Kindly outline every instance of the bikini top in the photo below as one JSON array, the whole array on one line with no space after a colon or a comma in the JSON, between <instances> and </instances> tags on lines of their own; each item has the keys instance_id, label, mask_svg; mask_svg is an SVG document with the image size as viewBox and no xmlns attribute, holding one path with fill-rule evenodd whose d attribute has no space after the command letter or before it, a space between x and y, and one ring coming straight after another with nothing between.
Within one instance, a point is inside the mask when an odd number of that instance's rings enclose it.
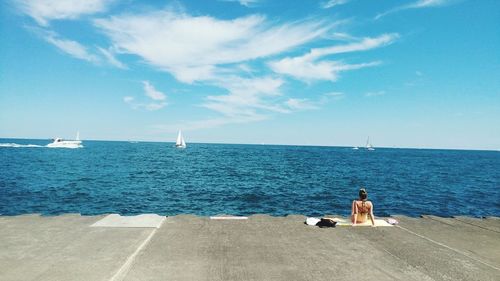
<instances>
[{"instance_id":1,"label":"bikini top","mask_svg":"<svg viewBox=\"0 0 500 281\"><path fill-rule=\"evenodd\" d=\"M359 213L362 214L367 214L369 212L369 208L366 204L365 200L364 199L361 203L361 206L358 205L357 200L355 204L356 204L356 208L357 208Z\"/></svg>"}]
</instances>

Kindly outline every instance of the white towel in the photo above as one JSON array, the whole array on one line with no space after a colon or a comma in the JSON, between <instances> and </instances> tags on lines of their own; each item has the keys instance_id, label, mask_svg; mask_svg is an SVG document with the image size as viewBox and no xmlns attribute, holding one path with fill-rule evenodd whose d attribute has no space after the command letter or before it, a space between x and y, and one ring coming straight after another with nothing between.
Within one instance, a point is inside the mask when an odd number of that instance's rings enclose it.
<instances>
[{"instance_id":1,"label":"white towel","mask_svg":"<svg viewBox=\"0 0 500 281\"><path fill-rule=\"evenodd\" d=\"M312 217L308 217L310 218L306 218L306 224L309 225L315 226L320 220L320 219Z\"/></svg>"}]
</instances>

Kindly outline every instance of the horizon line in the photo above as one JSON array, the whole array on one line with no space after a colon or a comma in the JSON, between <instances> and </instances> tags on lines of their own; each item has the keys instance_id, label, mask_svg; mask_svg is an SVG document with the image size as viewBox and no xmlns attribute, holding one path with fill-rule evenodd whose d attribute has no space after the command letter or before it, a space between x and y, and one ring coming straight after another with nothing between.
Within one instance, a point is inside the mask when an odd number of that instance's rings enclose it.
<instances>
[{"instance_id":1,"label":"horizon line","mask_svg":"<svg viewBox=\"0 0 500 281\"><path fill-rule=\"evenodd\" d=\"M242 143L220 142L212 142L195 141L191 142L188 142L188 144L212 144L235 145L251 145L274 146L288 146L311 147L329 147L348 148L352 148L357 147L362 150L366 148L364 146L348 145L339 145L317 144L297 144L263 143ZM474 148L456 148L424 147L396 146L373 146L374 148L387 149L404 149L427 150L450 150L473 151L483 151L500 152L500 149ZM161 143L171 143L175 144L175 140L171 141L146 140L128 139L125 140L121 139L79 139L82 141L91 141L114 142L138 142ZM51 140L55 138L36 138L14 137L6 137L0 136L0 139L9 139L32 140Z\"/></svg>"}]
</instances>

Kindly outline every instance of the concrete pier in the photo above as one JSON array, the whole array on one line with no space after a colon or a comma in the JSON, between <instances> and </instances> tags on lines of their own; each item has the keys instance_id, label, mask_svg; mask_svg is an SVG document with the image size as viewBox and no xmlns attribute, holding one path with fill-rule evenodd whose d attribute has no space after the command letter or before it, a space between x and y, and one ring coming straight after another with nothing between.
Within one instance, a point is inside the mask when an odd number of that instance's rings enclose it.
<instances>
[{"instance_id":1,"label":"concrete pier","mask_svg":"<svg viewBox=\"0 0 500 281\"><path fill-rule=\"evenodd\" d=\"M272 217L265 215L254 215L247 219L231 220L212 220L208 217L182 215L165 218L159 227L91 227L106 216L65 215L52 217L28 215L24 216L0 216L0 280L288 280L495 280L500 280L500 218L479 219L466 217L446 218L427 216L416 218L397 216L400 224L394 227L349 227L321 228L304 225L305 216Z\"/></svg>"}]
</instances>

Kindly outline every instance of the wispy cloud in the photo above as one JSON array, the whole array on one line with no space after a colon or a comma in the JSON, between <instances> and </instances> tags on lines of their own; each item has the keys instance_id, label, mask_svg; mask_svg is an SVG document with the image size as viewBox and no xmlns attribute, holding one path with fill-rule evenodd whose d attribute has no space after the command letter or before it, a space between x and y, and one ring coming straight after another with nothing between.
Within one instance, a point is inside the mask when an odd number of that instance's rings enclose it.
<instances>
[{"instance_id":1,"label":"wispy cloud","mask_svg":"<svg viewBox=\"0 0 500 281\"><path fill-rule=\"evenodd\" d=\"M95 25L105 33L112 41L117 52L136 55L160 70L169 72L180 81L187 83L213 79L217 74L218 66L229 64L240 63L250 60L278 54L317 38L329 30L330 26L320 21L310 21L277 25L267 22L265 17L260 15L253 15L231 20L221 20L207 16L191 16L187 14L169 9L166 10L143 14L114 16L110 18L95 20Z\"/></svg>"},{"instance_id":2,"label":"wispy cloud","mask_svg":"<svg viewBox=\"0 0 500 281\"><path fill-rule=\"evenodd\" d=\"M301 99L293 98L289 98L285 103L290 109L302 111L303 110L310 110L317 109L319 108L318 104L306 98L299 98Z\"/></svg>"},{"instance_id":3,"label":"wispy cloud","mask_svg":"<svg viewBox=\"0 0 500 281\"><path fill-rule=\"evenodd\" d=\"M369 92L365 93L365 95L363 96L368 97L376 97L385 95L387 93L384 91L379 91L375 92Z\"/></svg>"},{"instance_id":4,"label":"wispy cloud","mask_svg":"<svg viewBox=\"0 0 500 281\"><path fill-rule=\"evenodd\" d=\"M155 89L153 85L148 81L143 81L145 95L152 99L156 101L162 101L166 99L166 95L163 93Z\"/></svg>"},{"instance_id":5,"label":"wispy cloud","mask_svg":"<svg viewBox=\"0 0 500 281\"><path fill-rule=\"evenodd\" d=\"M210 118L201 120L183 121L173 124L157 124L149 127L155 134L164 133L173 133L177 131L180 126L185 131L208 129L234 124L243 124L253 122L258 122L270 119L272 117L269 113L260 112L256 109L262 109L262 105L250 110L237 102L240 106L236 106L236 110L233 110L230 103L228 104L219 101L218 106L213 107L222 110L216 110L224 115L220 117ZM313 100L305 98L290 98L278 103L279 105L274 108L274 112L287 113L309 110L317 110L324 104L332 100L337 100L343 98L343 93L330 93L333 95L327 94L323 95L317 100Z\"/></svg>"},{"instance_id":6,"label":"wispy cloud","mask_svg":"<svg viewBox=\"0 0 500 281\"><path fill-rule=\"evenodd\" d=\"M97 48L101 53L107 61L110 64L118 68L123 69L128 69L128 67L123 63L116 58L113 51L108 49L100 48L102 47L97 47Z\"/></svg>"},{"instance_id":7,"label":"wispy cloud","mask_svg":"<svg viewBox=\"0 0 500 281\"><path fill-rule=\"evenodd\" d=\"M389 34L384 34L380 36L374 38L368 37L362 39L358 42L348 44L329 47L313 49L311 49L310 53L305 55L307 58L315 59L322 56L343 53L359 51L364 51L383 46L393 43L400 36L394 32Z\"/></svg>"},{"instance_id":8,"label":"wispy cloud","mask_svg":"<svg viewBox=\"0 0 500 281\"><path fill-rule=\"evenodd\" d=\"M240 4L240 5L248 7L253 7L261 1L262 0L220 0L218 1L229 2L239 2Z\"/></svg>"},{"instance_id":9,"label":"wispy cloud","mask_svg":"<svg viewBox=\"0 0 500 281\"><path fill-rule=\"evenodd\" d=\"M152 133L157 134L176 133L180 127L184 131L191 131L203 129L209 129L234 124L243 124L253 122L257 122L266 120L270 117L259 115L253 116L245 116L229 117L225 116L219 117L209 118L201 120L181 121L177 121L176 123L160 124L156 124L152 125L148 128Z\"/></svg>"},{"instance_id":10,"label":"wispy cloud","mask_svg":"<svg viewBox=\"0 0 500 281\"><path fill-rule=\"evenodd\" d=\"M346 95L342 92L330 92L323 95L324 98L322 99L330 100L328 99L338 100L343 99L345 96Z\"/></svg>"},{"instance_id":11,"label":"wispy cloud","mask_svg":"<svg viewBox=\"0 0 500 281\"><path fill-rule=\"evenodd\" d=\"M110 3L115 0L36 0L15 0L22 11L34 19L40 26L48 26L51 20L72 19L76 19L83 15L94 14L100 12L106 11Z\"/></svg>"},{"instance_id":12,"label":"wispy cloud","mask_svg":"<svg viewBox=\"0 0 500 281\"><path fill-rule=\"evenodd\" d=\"M181 124L186 130L207 129L232 124L239 124L267 120L277 113L291 113L299 111L319 109L323 104L336 97L324 95L318 99L314 100L307 98L288 98L281 93L280 89L284 82L284 80L270 77L252 78L231 77L231 78L223 81L219 81L219 86L227 89L228 93L221 95L216 95L208 96L205 101L201 106L223 115L220 117L203 120L188 121ZM173 124L156 127L166 130L174 131L177 125Z\"/></svg>"},{"instance_id":13,"label":"wispy cloud","mask_svg":"<svg viewBox=\"0 0 500 281\"><path fill-rule=\"evenodd\" d=\"M76 58L88 61L94 63L99 63L99 58L93 54L88 51L86 47L76 41L59 38L57 34L53 32L42 32L42 36L46 41L55 46L62 51Z\"/></svg>"},{"instance_id":14,"label":"wispy cloud","mask_svg":"<svg viewBox=\"0 0 500 281\"><path fill-rule=\"evenodd\" d=\"M88 15L106 11L108 7L114 0L88 0L84 1L76 0L67 0L63 1L55 0L14 0L20 10L34 19L41 27L28 27L34 31L48 42L55 46L62 51L76 58L88 61L96 64L100 64L105 61L114 66L119 68L126 69L127 67L116 58L112 49L106 49L96 46L97 51L92 52L84 45L76 41L63 38L49 27L50 20L72 19L76 19L84 15Z\"/></svg>"},{"instance_id":15,"label":"wispy cloud","mask_svg":"<svg viewBox=\"0 0 500 281\"><path fill-rule=\"evenodd\" d=\"M327 80L334 81L338 79L338 74L343 71L352 70L379 65L380 61L356 64L349 64L339 61L319 61L322 57L335 54L359 51L364 51L393 43L398 38L398 34L384 34L375 38L364 38L360 41L343 45L313 49L308 53L302 56L296 57L289 57L267 63L274 72L291 76L297 79L306 81L321 80Z\"/></svg>"},{"instance_id":16,"label":"wispy cloud","mask_svg":"<svg viewBox=\"0 0 500 281\"><path fill-rule=\"evenodd\" d=\"M454 0L418 0L418 1L410 3L405 5L399 6L382 13L378 14L375 18L376 20L381 18L387 15L404 10L411 9L417 9L421 8L434 7L443 6L451 3Z\"/></svg>"},{"instance_id":17,"label":"wispy cloud","mask_svg":"<svg viewBox=\"0 0 500 281\"><path fill-rule=\"evenodd\" d=\"M166 101L166 95L163 93L155 89L153 85L148 81L143 81L144 95L153 101L145 102L136 102L135 98L131 96L125 96L123 99L124 102L128 104L134 109L143 108L147 110L152 111L159 110L169 104Z\"/></svg>"},{"instance_id":18,"label":"wispy cloud","mask_svg":"<svg viewBox=\"0 0 500 281\"><path fill-rule=\"evenodd\" d=\"M123 99L124 102L128 103L132 103L134 101L134 97L129 96L125 96Z\"/></svg>"},{"instance_id":19,"label":"wispy cloud","mask_svg":"<svg viewBox=\"0 0 500 281\"><path fill-rule=\"evenodd\" d=\"M340 72L379 65L380 61L353 63L326 59L329 55L368 50L390 44L398 38L398 34L386 34L373 38L358 38L345 33L335 32L338 24L343 24L347 21L331 21L324 19L308 19L300 21L284 22L269 20L264 15L256 14L230 19L220 19L209 16L192 16L179 6L162 10L135 12L105 16L92 21L93 27L110 41L110 47L95 46L92 50L75 41L62 38L55 32L43 31L45 40L71 56L98 64L107 63L121 69L129 68L118 58L125 54L130 55L160 71L169 73L180 82L219 88L218 92L209 93L199 105L212 111L217 115L207 119L184 122L187 129L204 128L266 120L274 115L317 109L329 101L344 98L343 93L331 93L318 96L288 97L281 90L286 81L285 75L305 81L322 80L336 81ZM48 29L52 20L75 19L106 11L113 0L66 1L46 0L18 0L23 11L37 21L41 29ZM168 105L166 95L155 88L150 81L142 81L144 96L125 96L122 101L135 109L158 110ZM323 42L327 40L345 41L340 45L313 49L301 56L289 55L299 47L312 42ZM324 9L350 2L346 0L324 1ZM234 0L245 6L255 6L258 0ZM270 58L274 60L265 64L275 72L269 75L269 68L260 69L263 61ZM291 57L283 57L286 53Z\"/></svg>"},{"instance_id":20,"label":"wispy cloud","mask_svg":"<svg viewBox=\"0 0 500 281\"><path fill-rule=\"evenodd\" d=\"M449 0L419 0L417 1L409 4L405 7L414 8L420 8L437 6L441 6L450 2L452 2Z\"/></svg>"},{"instance_id":21,"label":"wispy cloud","mask_svg":"<svg viewBox=\"0 0 500 281\"><path fill-rule=\"evenodd\" d=\"M327 9L332 8L332 7L345 4L351 1L352 0L330 0L326 2L323 2L321 5L322 8Z\"/></svg>"},{"instance_id":22,"label":"wispy cloud","mask_svg":"<svg viewBox=\"0 0 500 281\"><path fill-rule=\"evenodd\" d=\"M349 64L339 61L324 61L318 62L302 57L297 57L295 58L285 58L279 61L270 62L269 65L274 72L291 76L297 79L307 82L318 80L322 80L337 81L340 72L364 68L379 65L379 61L357 64Z\"/></svg>"},{"instance_id":23,"label":"wispy cloud","mask_svg":"<svg viewBox=\"0 0 500 281\"><path fill-rule=\"evenodd\" d=\"M127 69L128 67L117 59L111 49L106 49L96 46L95 49L90 48L76 41L60 37L56 32L35 27L31 28L33 32L42 38L49 43L56 47L61 51L75 58L87 61L97 65L102 65L108 63L118 68L123 69Z\"/></svg>"},{"instance_id":24,"label":"wispy cloud","mask_svg":"<svg viewBox=\"0 0 500 281\"><path fill-rule=\"evenodd\" d=\"M319 38L332 28L333 24L326 24L321 21L307 21L279 24L267 22L266 17L259 15L252 15L231 20L221 20L207 16L196 17L169 9L161 11L144 14L115 16L110 18L96 20L95 25L105 33L113 42L113 47L116 52L136 55L161 71L169 72L178 80L185 83L197 82L217 87L226 90L225 94L207 96L201 106L216 112L222 116L205 120L189 121L185 124L185 128L203 128L235 123L254 122L267 119L272 113L288 113L309 108L313 105L304 99L291 100L282 96L280 89L284 82L280 77L260 76L246 62L274 55L278 55L295 47ZM250 74L252 78L243 78L241 74Z\"/></svg>"},{"instance_id":25,"label":"wispy cloud","mask_svg":"<svg viewBox=\"0 0 500 281\"><path fill-rule=\"evenodd\" d=\"M204 107L216 111L227 117L251 117L264 116L268 111L286 113L288 109L276 104L274 98L281 96L280 88L284 82L283 80L270 77L252 78L231 77L214 82L220 87L227 89L228 93L223 95L212 95L207 97L206 102L201 105Z\"/></svg>"}]
</instances>

